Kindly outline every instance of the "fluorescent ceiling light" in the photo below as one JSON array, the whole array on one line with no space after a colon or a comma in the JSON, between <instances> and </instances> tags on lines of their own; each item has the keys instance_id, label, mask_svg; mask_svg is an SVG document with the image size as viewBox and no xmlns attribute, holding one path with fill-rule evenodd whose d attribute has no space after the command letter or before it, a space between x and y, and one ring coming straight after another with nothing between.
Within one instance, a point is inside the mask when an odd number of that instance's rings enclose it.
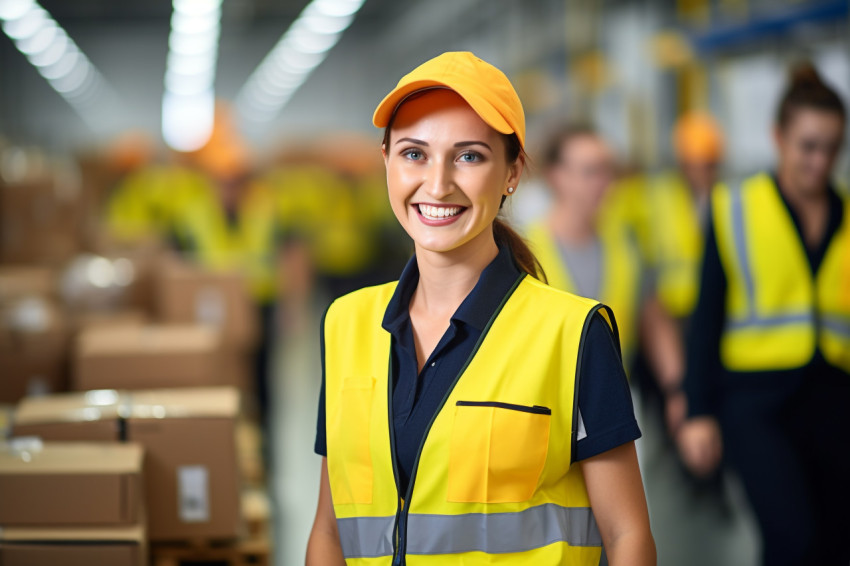
<instances>
[{"instance_id":1,"label":"fluorescent ceiling light","mask_svg":"<svg viewBox=\"0 0 850 566\"><path fill-rule=\"evenodd\" d=\"M179 151L191 151L199 149L210 139L214 121L214 84L220 33L221 0L173 0L173 8L162 105L162 129L163 137L168 145Z\"/></svg>"},{"instance_id":2,"label":"fluorescent ceiling light","mask_svg":"<svg viewBox=\"0 0 850 566\"><path fill-rule=\"evenodd\" d=\"M272 119L289 100L312 72L326 57L339 40L343 31L349 27L357 11L362 7L364 0L312 0L304 9L249 78L236 97L236 108L242 118L255 127Z\"/></svg>"},{"instance_id":3,"label":"fluorescent ceiling light","mask_svg":"<svg viewBox=\"0 0 850 566\"><path fill-rule=\"evenodd\" d=\"M108 114L105 110L116 103L115 97L100 74L65 31L35 0L0 0L0 18L3 30L52 87L68 102L94 130L103 130L103 116Z\"/></svg>"}]
</instances>

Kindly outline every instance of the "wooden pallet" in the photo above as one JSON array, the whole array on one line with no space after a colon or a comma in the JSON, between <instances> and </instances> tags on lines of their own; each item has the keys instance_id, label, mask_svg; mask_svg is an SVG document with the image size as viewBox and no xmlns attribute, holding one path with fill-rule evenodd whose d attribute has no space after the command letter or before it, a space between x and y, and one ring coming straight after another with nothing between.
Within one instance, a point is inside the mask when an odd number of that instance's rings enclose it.
<instances>
[{"instance_id":1,"label":"wooden pallet","mask_svg":"<svg viewBox=\"0 0 850 566\"><path fill-rule=\"evenodd\" d=\"M217 542L203 541L181 543L153 544L150 550L152 566L261 566L271 566L271 545L267 539L248 539L232 542Z\"/></svg>"},{"instance_id":2,"label":"wooden pallet","mask_svg":"<svg viewBox=\"0 0 850 566\"><path fill-rule=\"evenodd\" d=\"M242 490L241 499L241 509L243 518L249 538L268 538L270 535L271 521L271 505L269 497L266 491L262 489L251 488L247 488Z\"/></svg>"}]
</instances>

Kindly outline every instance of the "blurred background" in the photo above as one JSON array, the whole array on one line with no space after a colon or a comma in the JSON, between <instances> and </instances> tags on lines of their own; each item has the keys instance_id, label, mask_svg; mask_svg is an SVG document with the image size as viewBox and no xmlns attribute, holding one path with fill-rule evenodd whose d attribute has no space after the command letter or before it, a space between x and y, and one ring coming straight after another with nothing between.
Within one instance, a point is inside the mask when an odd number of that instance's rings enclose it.
<instances>
[{"instance_id":1,"label":"blurred background","mask_svg":"<svg viewBox=\"0 0 850 566\"><path fill-rule=\"evenodd\" d=\"M710 114L722 140L707 158L718 167L718 180L736 180L776 166L772 127L791 63L808 59L846 102L850 97L850 3L846 0L462 0L410 3L381 0L127 0L0 0L0 313L0 430L62 422L59 433L38 434L46 440L65 438L70 423L91 420L89 390L116 389L115 414L102 410L94 420L144 419L152 407L169 407L165 420L215 418L227 423L222 438L197 456L209 470L209 508L230 513L224 525L199 519L175 521L173 530L148 528L151 556L195 563L249 556L276 564L302 564L318 491L320 458L312 452L320 380L319 322L330 300L352 289L397 278L413 249L386 202L379 132L370 124L373 109L399 78L420 63L446 50L469 50L505 71L518 90L527 114L530 170L505 214L520 228L533 223L549 206L543 151L554 129L565 123L591 124L613 150L623 194L641 193L647 180L675 169L682 154L673 133L679 118L693 113ZM757 564L759 531L733 473L713 483L693 482L681 464L657 406L633 379L643 437L639 450L661 564ZM148 482L148 514L160 517L178 515L190 486ZM850 181L850 159L845 145L833 173L838 188ZM215 400L226 391L240 391L238 410ZM38 398L61 399L59 409L39 409ZM187 550L185 541L230 540L226 547L204 543ZM172 468L199 465L168 452ZM159 390L156 402L123 391ZM201 387L187 400L170 388ZM633 196L609 204L617 217ZM224 485L214 483L218 468L229 469ZM226 463L203 460L213 452Z\"/></svg>"}]
</instances>

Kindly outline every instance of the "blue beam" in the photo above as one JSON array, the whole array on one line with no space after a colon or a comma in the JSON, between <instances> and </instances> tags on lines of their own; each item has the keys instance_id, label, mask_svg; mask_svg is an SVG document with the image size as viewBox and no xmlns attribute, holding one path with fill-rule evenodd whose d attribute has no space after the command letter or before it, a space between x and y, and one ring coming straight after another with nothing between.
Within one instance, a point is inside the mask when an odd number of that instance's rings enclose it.
<instances>
[{"instance_id":1,"label":"blue beam","mask_svg":"<svg viewBox=\"0 0 850 566\"><path fill-rule=\"evenodd\" d=\"M828 0L793 7L766 14L755 15L746 22L716 26L707 31L691 34L691 40L698 54L704 54L721 49L738 46L752 41L783 34L800 25L829 22L850 17L850 0Z\"/></svg>"}]
</instances>

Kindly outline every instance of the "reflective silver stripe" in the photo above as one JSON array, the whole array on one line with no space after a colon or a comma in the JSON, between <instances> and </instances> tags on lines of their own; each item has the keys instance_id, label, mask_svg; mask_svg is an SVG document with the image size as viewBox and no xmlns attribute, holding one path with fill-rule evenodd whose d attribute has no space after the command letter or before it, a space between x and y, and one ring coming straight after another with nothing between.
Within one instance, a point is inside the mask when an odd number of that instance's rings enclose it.
<instances>
[{"instance_id":1,"label":"reflective silver stripe","mask_svg":"<svg viewBox=\"0 0 850 566\"><path fill-rule=\"evenodd\" d=\"M742 197L743 190L740 184L731 193L731 213L733 242L734 246L745 285L749 314L748 318L755 319L755 302L754 304L755 292L754 285L746 243L744 216Z\"/></svg>"},{"instance_id":2,"label":"reflective silver stripe","mask_svg":"<svg viewBox=\"0 0 850 566\"><path fill-rule=\"evenodd\" d=\"M833 315L822 315L822 326L830 331L843 337L850 339L850 317L844 317Z\"/></svg>"},{"instance_id":3,"label":"reflective silver stripe","mask_svg":"<svg viewBox=\"0 0 850 566\"><path fill-rule=\"evenodd\" d=\"M391 556L393 552L392 538L395 516L387 517L356 517L336 519L344 558L369 558L385 556Z\"/></svg>"},{"instance_id":4,"label":"reflective silver stripe","mask_svg":"<svg viewBox=\"0 0 850 566\"><path fill-rule=\"evenodd\" d=\"M768 328L788 325L793 324L804 324L811 325L814 321L812 313L800 313L796 314L791 314L779 315L768 317L761 317L751 316L742 320L728 320L725 327L730 330L736 330L753 327Z\"/></svg>"},{"instance_id":5,"label":"reflective silver stripe","mask_svg":"<svg viewBox=\"0 0 850 566\"><path fill-rule=\"evenodd\" d=\"M602 543L598 527L591 509L584 507L564 507L553 504L545 504L514 513L480 513L457 515L413 514L408 515L408 535L406 554L431 555L460 553L478 551L493 554L524 552L559 542L565 542L572 546L600 547ZM356 517L337 520L344 558L372 558L392 555L392 536L395 517Z\"/></svg>"},{"instance_id":6,"label":"reflective silver stripe","mask_svg":"<svg viewBox=\"0 0 850 566\"><path fill-rule=\"evenodd\" d=\"M570 508L552 504L545 504L514 513L504 513L449 515L410 514L408 520L408 537L406 553L423 555L450 554L478 551L493 554L523 552L543 547L556 542L567 542L571 546L601 547L601 537L591 508Z\"/></svg>"}]
</instances>

